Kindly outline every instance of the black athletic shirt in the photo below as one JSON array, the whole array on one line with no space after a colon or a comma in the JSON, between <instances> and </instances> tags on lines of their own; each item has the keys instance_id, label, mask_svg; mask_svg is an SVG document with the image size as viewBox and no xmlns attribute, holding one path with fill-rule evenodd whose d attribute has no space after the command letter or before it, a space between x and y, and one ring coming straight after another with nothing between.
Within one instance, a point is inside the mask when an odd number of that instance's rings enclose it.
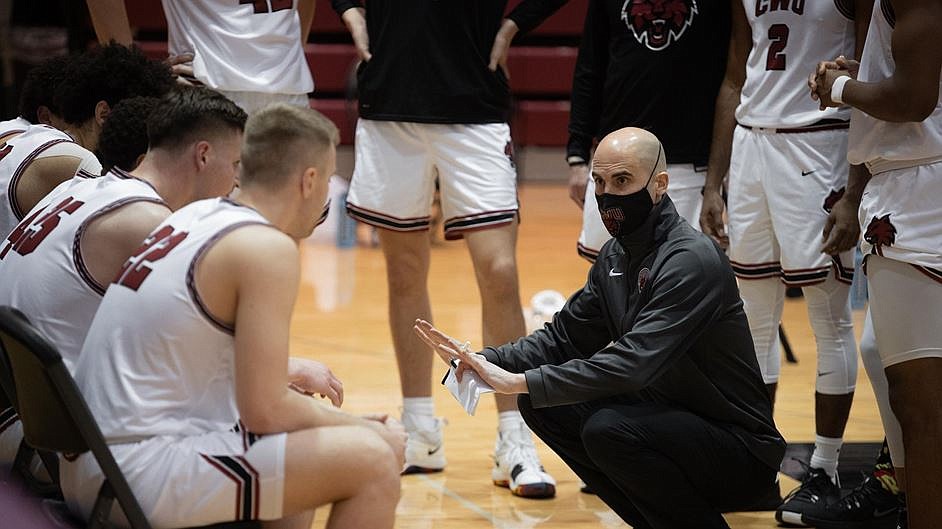
<instances>
[{"instance_id":1,"label":"black athletic shirt","mask_svg":"<svg viewBox=\"0 0 942 529\"><path fill-rule=\"evenodd\" d=\"M580 156L587 161L594 140L622 127L631 126L644 128L654 133L664 144L669 163L691 163L705 166L708 159L716 94L725 71L731 13L730 0L676 0L662 5L673 8L668 12L653 11L655 2L648 0L590 0L573 83L567 156Z\"/></svg>"},{"instance_id":2,"label":"black athletic shirt","mask_svg":"<svg viewBox=\"0 0 942 529\"><path fill-rule=\"evenodd\" d=\"M545 327L513 343L481 351L488 360L514 373L525 373L530 399L534 407L559 406L607 398L659 403L689 411L736 435L757 458L777 470L786 446L773 421L771 401L759 371L754 346L735 279L727 257L713 241L680 218L669 198L662 198L644 225L625 239L607 242L590 271L586 284Z\"/></svg>"},{"instance_id":3,"label":"black athletic shirt","mask_svg":"<svg viewBox=\"0 0 942 529\"><path fill-rule=\"evenodd\" d=\"M491 47L504 16L507 0L368 0L366 16L372 59L358 69L359 116L368 119L412 122L469 124L507 122L510 106L510 92L507 78L503 71L491 72L488 68ZM508 15L523 33L535 27L568 0L524 0ZM338 14L360 5L360 0L332 0L332 6Z\"/></svg>"}]
</instances>

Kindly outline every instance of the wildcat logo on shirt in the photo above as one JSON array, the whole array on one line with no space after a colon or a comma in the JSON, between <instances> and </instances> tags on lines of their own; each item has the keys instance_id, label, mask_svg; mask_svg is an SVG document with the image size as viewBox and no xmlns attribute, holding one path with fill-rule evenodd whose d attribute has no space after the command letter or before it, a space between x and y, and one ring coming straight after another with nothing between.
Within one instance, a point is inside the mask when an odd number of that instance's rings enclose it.
<instances>
[{"instance_id":1,"label":"wildcat logo on shirt","mask_svg":"<svg viewBox=\"0 0 942 529\"><path fill-rule=\"evenodd\" d=\"M865 231L864 238L867 242L876 247L888 246L892 246L895 242L897 231L896 227L890 222L890 213L881 217L873 216Z\"/></svg>"},{"instance_id":2,"label":"wildcat logo on shirt","mask_svg":"<svg viewBox=\"0 0 942 529\"><path fill-rule=\"evenodd\" d=\"M697 0L625 0L621 13L621 18L632 32L639 43L654 51L660 51L666 49L674 42L680 39L688 27L692 25L694 17L698 12Z\"/></svg>"}]
</instances>

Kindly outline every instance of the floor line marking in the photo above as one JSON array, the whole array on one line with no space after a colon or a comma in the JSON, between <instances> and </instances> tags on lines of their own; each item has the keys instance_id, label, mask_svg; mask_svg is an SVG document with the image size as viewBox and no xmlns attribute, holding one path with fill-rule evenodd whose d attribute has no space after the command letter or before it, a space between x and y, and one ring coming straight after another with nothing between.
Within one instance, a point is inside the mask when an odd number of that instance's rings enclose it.
<instances>
[{"instance_id":1,"label":"floor line marking","mask_svg":"<svg viewBox=\"0 0 942 529\"><path fill-rule=\"evenodd\" d=\"M447 487L435 481L424 475L420 474L418 475L427 485L440 491L458 502L467 509L477 514L490 522L493 526L498 527L498 525L492 514L483 509L473 502L452 491Z\"/></svg>"}]
</instances>

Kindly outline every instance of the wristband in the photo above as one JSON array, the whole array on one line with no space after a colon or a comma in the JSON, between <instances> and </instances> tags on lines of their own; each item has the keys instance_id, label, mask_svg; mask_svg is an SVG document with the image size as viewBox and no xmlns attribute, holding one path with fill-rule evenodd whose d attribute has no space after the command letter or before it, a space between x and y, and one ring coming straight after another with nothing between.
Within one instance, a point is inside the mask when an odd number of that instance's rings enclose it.
<instances>
[{"instance_id":1,"label":"wristband","mask_svg":"<svg viewBox=\"0 0 942 529\"><path fill-rule=\"evenodd\" d=\"M830 92L830 97L833 102L840 104L844 104L843 97L843 91L846 84L852 79L848 76L841 76L836 79L833 83Z\"/></svg>"}]
</instances>

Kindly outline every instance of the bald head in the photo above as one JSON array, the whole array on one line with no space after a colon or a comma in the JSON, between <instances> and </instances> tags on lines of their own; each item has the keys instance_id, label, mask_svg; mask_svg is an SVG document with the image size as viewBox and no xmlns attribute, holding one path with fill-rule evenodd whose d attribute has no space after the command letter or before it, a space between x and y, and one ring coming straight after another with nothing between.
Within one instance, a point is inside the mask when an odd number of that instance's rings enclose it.
<instances>
[{"instance_id":1,"label":"bald head","mask_svg":"<svg viewBox=\"0 0 942 529\"><path fill-rule=\"evenodd\" d=\"M617 130L604 137L595 152L592 163L592 177L596 185L596 194L607 193L619 195L628 194L642 189L647 184L653 187L655 202L667 189L666 155L660 142L655 135L643 129L630 127Z\"/></svg>"}]
</instances>

